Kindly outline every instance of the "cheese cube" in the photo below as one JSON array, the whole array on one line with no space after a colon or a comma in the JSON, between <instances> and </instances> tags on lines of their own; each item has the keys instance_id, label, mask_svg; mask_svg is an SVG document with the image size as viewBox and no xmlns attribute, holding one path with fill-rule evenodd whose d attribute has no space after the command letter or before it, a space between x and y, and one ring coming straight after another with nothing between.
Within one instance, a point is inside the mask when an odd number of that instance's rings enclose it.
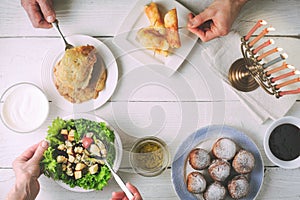
<instances>
[{"instance_id":1,"label":"cheese cube","mask_svg":"<svg viewBox=\"0 0 300 200\"><path fill-rule=\"evenodd\" d=\"M74 174L75 179L80 179L82 176L82 172L80 171L75 171Z\"/></svg>"},{"instance_id":2,"label":"cheese cube","mask_svg":"<svg viewBox=\"0 0 300 200\"><path fill-rule=\"evenodd\" d=\"M90 168L89 166L89 171L91 174L95 174L98 170L98 164L96 164L92 165Z\"/></svg>"}]
</instances>

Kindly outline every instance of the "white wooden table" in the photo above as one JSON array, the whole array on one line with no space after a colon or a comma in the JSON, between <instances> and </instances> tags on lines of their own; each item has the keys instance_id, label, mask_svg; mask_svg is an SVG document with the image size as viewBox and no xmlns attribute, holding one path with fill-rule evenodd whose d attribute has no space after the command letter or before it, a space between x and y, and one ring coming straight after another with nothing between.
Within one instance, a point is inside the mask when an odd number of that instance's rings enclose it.
<instances>
[{"instance_id":1,"label":"white wooden table","mask_svg":"<svg viewBox=\"0 0 300 200\"><path fill-rule=\"evenodd\" d=\"M146 67L141 66L128 56L122 56L122 51L111 42L115 33L134 4L135 0L61 1L57 0L54 4L63 31L66 35L79 34L84 34L92 36L103 42L110 48L117 60L119 71L119 80L117 88L108 102L93 113L108 121L119 133L123 144L124 154L119 173L123 178L137 186L145 199L178 199L172 184L170 166L162 175L152 178L143 177L133 173L128 160L128 152L135 138L145 135L156 135L163 138L169 146L172 157L179 144L189 135L202 127L213 124L223 124L231 126L242 131L252 138L258 146L263 157L265 168L264 182L257 199L300 199L300 169L287 170L274 166L265 155L263 149L263 138L266 130L272 121L270 120L262 124L256 122L231 89L226 85L208 68L202 68L196 71L198 60L197 53L202 45L199 41L187 58L193 65L185 62L175 74L169 78L162 76ZM34 29L28 19L18 0L2 0L0 7L0 95L8 87L18 82L31 82L42 88L41 71L41 65L47 51L53 44L62 42L57 33L54 29L48 30ZM289 62L300 68L299 48L300 44L300 2L296 0L283 1L277 0L252 0L243 9L234 26L241 35L245 34L254 24L259 19L265 19L277 29L272 37L283 47L290 56ZM48 127L52 120L58 116L62 117L71 114L56 107L50 100L50 113L48 119L39 130L26 134L15 133L6 128L1 121L0 126L0 199L4 199L7 193L14 183L14 173L12 169L12 161L28 147L44 138ZM53 181L41 175L41 190L37 198L42 200L53 199L110 199L112 191L121 190L113 179L103 191L86 193L73 193L62 188ZM198 1L181 0L180 2L197 14L211 1ZM296 102L287 115L300 116L300 103ZM185 89L186 84L195 91L196 95L183 97L181 92ZM146 80L143 85L136 85L135 76ZM157 82L147 81L150 76Z\"/></svg>"}]
</instances>

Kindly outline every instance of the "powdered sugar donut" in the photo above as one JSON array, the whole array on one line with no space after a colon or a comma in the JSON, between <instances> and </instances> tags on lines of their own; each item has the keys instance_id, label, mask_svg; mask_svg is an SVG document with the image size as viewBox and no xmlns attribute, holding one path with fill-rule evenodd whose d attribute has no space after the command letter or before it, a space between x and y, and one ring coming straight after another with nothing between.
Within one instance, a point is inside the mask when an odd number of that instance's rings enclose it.
<instances>
[{"instance_id":1,"label":"powdered sugar donut","mask_svg":"<svg viewBox=\"0 0 300 200\"><path fill-rule=\"evenodd\" d=\"M201 170L204 169L209 166L210 162L211 162L211 158L210 157L209 152L204 149L198 148L194 148L189 154L189 162L192 167L197 170Z\"/></svg>"},{"instance_id":2,"label":"powdered sugar donut","mask_svg":"<svg viewBox=\"0 0 300 200\"><path fill-rule=\"evenodd\" d=\"M214 181L219 181L221 182L225 180L230 174L230 170L231 168L230 163L225 160L219 159L215 159L209 167L208 170L208 172L212 179L216 180Z\"/></svg>"},{"instance_id":3,"label":"powdered sugar donut","mask_svg":"<svg viewBox=\"0 0 300 200\"><path fill-rule=\"evenodd\" d=\"M250 190L250 186L248 181L247 178L242 175L237 175L239 176L235 176L230 182L229 180L228 186L228 190L231 197L235 199L239 199L248 195Z\"/></svg>"},{"instance_id":4,"label":"powdered sugar donut","mask_svg":"<svg viewBox=\"0 0 300 200\"><path fill-rule=\"evenodd\" d=\"M204 192L204 191L206 188L206 181L203 175L199 172L194 171L194 172L189 173L187 177L187 188L189 192L197 194Z\"/></svg>"},{"instance_id":5,"label":"powdered sugar donut","mask_svg":"<svg viewBox=\"0 0 300 200\"><path fill-rule=\"evenodd\" d=\"M215 182L208 186L208 187L203 196L205 200L220 200L225 199L226 195L226 188L223 186L218 182Z\"/></svg>"},{"instance_id":6,"label":"powdered sugar donut","mask_svg":"<svg viewBox=\"0 0 300 200\"><path fill-rule=\"evenodd\" d=\"M226 160L230 160L235 156L237 149L237 147L234 141L228 138L219 138L214 144L212 150L213 155L218 158Z\"/></svg>"},{"instance_id":7,"label":"powdered sugar donut","mask_svg":"<svg viewBox=\"0 0 300 200\"><path fill-rule=\"evenodd\" d=\"M232 165L236 172L243 174L250 173L253 169L255 165L255 159L252 153L251 153L247 151L242 149L236 155L233 160Z\"/></svg>"}]
</instances>

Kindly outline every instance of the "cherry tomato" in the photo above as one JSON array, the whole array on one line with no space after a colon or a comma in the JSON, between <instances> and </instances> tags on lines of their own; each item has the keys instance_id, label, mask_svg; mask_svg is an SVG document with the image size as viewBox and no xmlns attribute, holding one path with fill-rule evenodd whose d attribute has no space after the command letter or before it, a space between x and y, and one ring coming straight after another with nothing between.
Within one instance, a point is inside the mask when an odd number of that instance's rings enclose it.
<instances>
[{"instance_id":1,"label":"cherry tomato","mask_svg":"<svg viewBox=\"0 0 300 200\"><path fill-rule=\"evenodd\" d=\"M93 139L89 137L84 137L82 140L82 144L85 149L89 148L89 146L93 143Z\"/></svg>"}]
</instances>

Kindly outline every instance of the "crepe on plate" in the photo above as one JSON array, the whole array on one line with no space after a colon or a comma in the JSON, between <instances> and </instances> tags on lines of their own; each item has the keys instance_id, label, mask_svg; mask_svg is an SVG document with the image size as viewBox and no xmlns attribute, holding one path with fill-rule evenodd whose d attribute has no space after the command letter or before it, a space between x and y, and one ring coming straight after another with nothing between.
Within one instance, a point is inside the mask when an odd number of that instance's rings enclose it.
<instances>
[{"instance_id":1,"label":"crepe on plate","mask_svg":"<svg viewBox=\"0 0 300 200\"><path fill-rule=\"evenodd\" d=\"M99 66L94 64L97 62L96 50L95 46L87 45L85 46L79 46L66 50L61 60L55 65L54 70L54 82L57 89L60 94L69 101L73 103L81 103L94 98L95 99L97 98L100 91L104 89L107 75L105 66L103 64Z\"/></svg>"},{"instance_id":2,"label":"crepe on plate","mask_svg":"<svg viewBox=\"0 0 300 200\"><path fill-rule=\"evenodd\" d=\"M144 28L140 29L137 34L137 40L145 47L152 50L156 53L161 54L167 56L170 52L170 48L180 48L181 44L179 35L178 30L178 21L176 8L169 10L165 15L163 20L159 11L158 7L156 3L153 2L146 6L145 5L144 11L148 18L151 26Z\"/></svg>"}]
</instances>

